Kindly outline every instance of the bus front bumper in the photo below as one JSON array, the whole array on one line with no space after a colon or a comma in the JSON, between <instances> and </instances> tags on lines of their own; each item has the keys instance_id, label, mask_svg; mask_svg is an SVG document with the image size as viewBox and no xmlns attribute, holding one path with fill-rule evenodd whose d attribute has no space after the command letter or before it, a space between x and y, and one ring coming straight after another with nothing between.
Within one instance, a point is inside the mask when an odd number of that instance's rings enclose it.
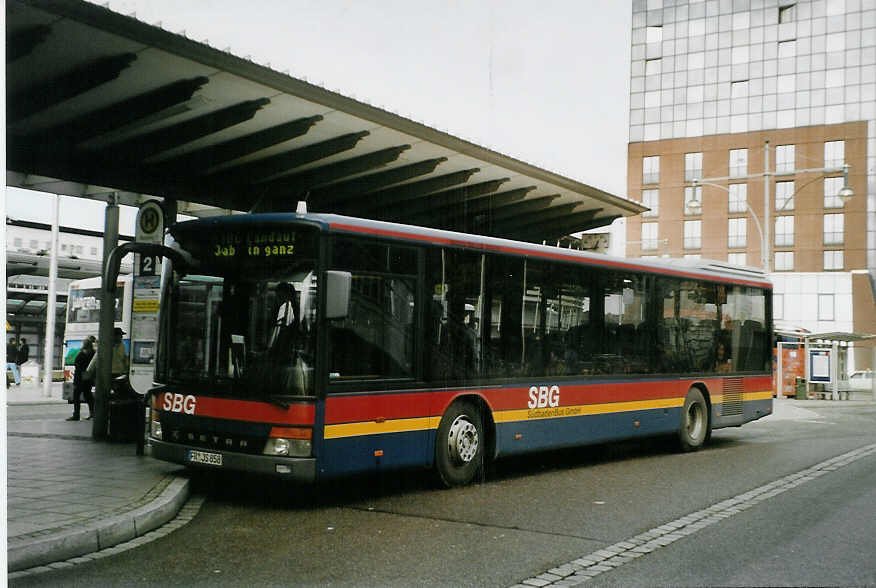
<instances>
[{"instance_id":1,"label":"bus front bumper","mask_svg":"<svg viewBox=\"0 0 876 588\"><path fill-rule=\"evenodd\" d=\"M191 447L184 444L170 443L150 438L151 454L154 458L166 461L204 469L238 471L273 476L305 483L313 483L316 478L316 458L296 458L256 455L203 449L198 447ZM206 452L214 456L221 456L221 465L214 465L192 460L192 451L196 454L202 454Z\"/></svg>"}]
</instances>

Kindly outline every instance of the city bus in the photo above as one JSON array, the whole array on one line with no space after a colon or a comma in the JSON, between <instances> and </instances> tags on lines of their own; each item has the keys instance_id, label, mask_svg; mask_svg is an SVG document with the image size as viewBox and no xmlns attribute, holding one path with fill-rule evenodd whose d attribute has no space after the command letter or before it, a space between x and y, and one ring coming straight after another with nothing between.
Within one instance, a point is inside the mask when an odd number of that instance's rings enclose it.
<instances>
[{"instance_id":1,"label":"city bus","mask_svg":"<svg viewBox=\"0 0 876 588\"><path fill-rule=\"evenodd\" d=\"M707 262L685 265L619 258L523 242L328 214L266 213L185 221L171 227L163 275L155 386L149 394L151 454L155 458L189 466L265 474L308 483L356 474L403 468L431 468L445 486L472 483L488 461L519 454L648 436L673 435L683 451L699 450L714 429L738 426L771 414L771 285L761 270Z\"/></svg>"},{"instance_id":2,"label":"city bus","mask_svg":"<svg viewBox=\"0 0 876 588\"><path fill-rule=\"evenodd\" d=\"M96 340L99 335L99 325L102 290L102 277L94 277L71 281L68 286L67 311L64 339L64 373L65 383L72 386L75 367L75 359L81 349L83 341L92 335ZM122 328L125 333L125 346L129 346L128 335L131 331L130 327L132 302L131 274L118 276L115 291L114 326Z\"/></svg>"}]
</instances>

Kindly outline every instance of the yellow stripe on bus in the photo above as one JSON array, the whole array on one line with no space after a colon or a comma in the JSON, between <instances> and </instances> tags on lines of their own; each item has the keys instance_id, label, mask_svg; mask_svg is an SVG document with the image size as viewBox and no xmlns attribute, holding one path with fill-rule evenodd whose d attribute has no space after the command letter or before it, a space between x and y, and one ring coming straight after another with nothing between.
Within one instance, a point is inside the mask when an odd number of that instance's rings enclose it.
<instances>
[{"instance_id":1,"label":"yellow stripe on bus","mask_svg":"<svg viewBox=\"0 0 876 588\"><path fill-rule=\"evenodd\" d=\"M326 425L324 433L324 438L329 439L377 434L418 431L438 428L440 417L420 417L418 418L388 420L380 422L372 421L332 425Z\"/></svg>"},{"instance_id":2,"label":"yellow stripe on bus","mask_svg":"<svg viewBox=\"0 0 876 588\"><path fill-rule=\"evenodd\" d=\"M761 400L767 400L772 399L773 395L772 390L764 390L766 391L749 392L743 393L742 398L743 402L747 402ZM720 394L716 394L712 396L712 404L724 403L724 395Z\"/></svg>"},{"instance_id":3,"label":"yellow stripe on bus","mask_svg":"<svg viewBox=\"0 0 876 588\"><path fill-rule=\"evenodd\" d=\"M683 405L684 398L670 398L642 401L635 401L528 409L515 409L495 412L493 416L496 423L504 423L553 418L561 418L656 409L675 408ZM396 419L379 422L372 421L332 425L326 425L324 433L324 439L333 439L368 435L429 430L437 429L441 420L440 416ZM744 393L743 401L763 400L772 398L771 391ZM715 404L723 402L723 395L713 395L712 400Z\"/></svg>"},{"instance_id":4,"label":"yellow stripe on bus","mask_svg":"<svg viewBox=\"0 0 876 588\"><path fill-rule=\"evenodd\" d=\"M557 407L553 408L543 408L501 411L494 413L494 420L498 423L516 422L530 420L537 420L549 418L560 418L641 410L672 408L683 405L683 398L669 398L644 401L634 401Z\"/></svg>"}]
</instances>

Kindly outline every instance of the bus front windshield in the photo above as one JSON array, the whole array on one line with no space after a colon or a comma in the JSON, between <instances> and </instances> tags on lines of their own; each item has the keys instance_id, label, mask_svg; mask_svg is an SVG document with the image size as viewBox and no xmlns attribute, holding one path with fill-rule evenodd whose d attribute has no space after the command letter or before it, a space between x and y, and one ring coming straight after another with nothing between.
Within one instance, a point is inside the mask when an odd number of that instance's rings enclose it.
<instances>
[{"instance_id":1,"label":"bus front windshield","mask_svg":"<svg viewBox=\"0 0 876 588\"><path fill-rule=\"evenodd\" d=\"M287 396L313 395L313 373L315 345L316 295L316 273L313 263L299 260L295 265L266 274L262 271L239 271L222 276L208 275L190 275L174 280L168 292L169 322L162 348L165 384L187 385L199 394L222 395L253 399L268 399Z\"/></svg>"}]
</instances>

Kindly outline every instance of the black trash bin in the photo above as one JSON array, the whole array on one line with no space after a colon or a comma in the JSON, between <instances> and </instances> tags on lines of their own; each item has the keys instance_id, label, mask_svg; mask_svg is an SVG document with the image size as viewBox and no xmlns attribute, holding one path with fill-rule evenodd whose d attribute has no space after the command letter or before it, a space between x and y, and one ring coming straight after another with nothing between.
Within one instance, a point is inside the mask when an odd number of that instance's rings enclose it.
<instances>
[{"instance_id":1,"label":"black trash bin","mask_svg":"<svg viewBox=\"0 0 876 588\"><path fill-rule=\"evenodd\" d=\"M139 428L138 418L141 413L140 408L142 404L138 399L132 398L116 398L109 401L109 414L107 434L110 441L123 442L132 442L137 440Z\"/></svg>"}]
</instances>

